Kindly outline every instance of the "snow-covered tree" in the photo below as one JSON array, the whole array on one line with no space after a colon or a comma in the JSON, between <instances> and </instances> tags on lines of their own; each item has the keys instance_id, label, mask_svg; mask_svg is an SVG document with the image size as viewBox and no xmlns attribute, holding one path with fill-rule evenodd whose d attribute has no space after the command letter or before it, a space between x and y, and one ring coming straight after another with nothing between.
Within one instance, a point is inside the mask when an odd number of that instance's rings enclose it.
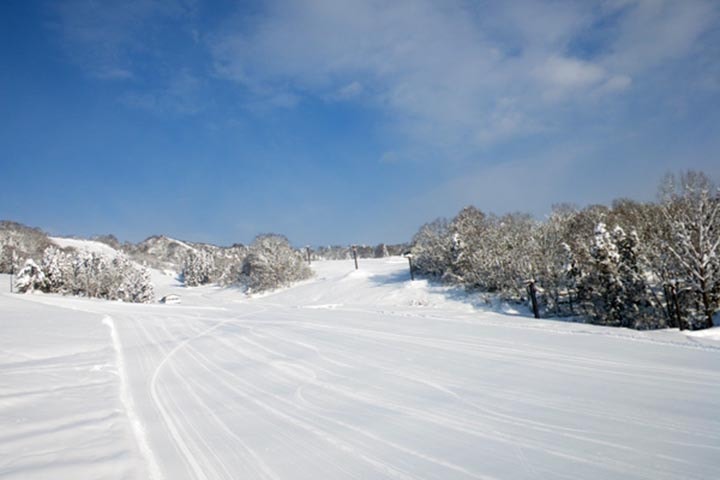
<instances>
[{"instance_id":1,"label":"snow-covered tree","mask_svg":"<svg viewBox=\"0 0 720 480\"><path fill-rule=\"evenodd\" d=\"M154 293L149 270L136 264L123 254L110 258L102 254L91 252L66 252L50 246L43 254L43 260L39 266L33 262L27 265L23 272L24 278L18 283L19 291L26 291L34 289L40 289L46 292L78 295L90 297L131 302L146 303L154 300Z\"/></svg>"},{"instance_id":2,"label":"snow-covered tree","mask_svg":"<svg viewBox=\"0 0 720 480\"><path fill-rule=\"evenodd\" d=\"M121 255L113 259L112 263L118 274L116 278L116 284L113 290L113 299L137 303L148 303L154 301L154 288L151 279L151 274L148 268L137 265L130 261L127 257Z\"/></svg>"},{"instance_id":3,"label":"snow-covered tree","mask_svg":"<svg viewBox=\"0 0 720 480\"><path fill-rule=\"evenodd\" d=\"M37 264L42 256L42 251L51 244L46 234L37 228L31 228L15 222L0 220L0 273L10 273L13 269L17 272L26 259L33 259Z\"/></svg>"},{"instance_id":4,"label":"snow-covered tree","mask_svg":"<svg viewBox=\"0 0 720 480\"><path fill-rule=\"evenodd\" d=\"M690 171L677 178L671 175L667 177L662 191L663 199L662 208L672 236L665 242L664 247L671 255L675 262L678 275L677 281L683 284L689 293L686 297L685 308L691 328L709 328L713 326L713 315L720 306L720 197L717 189L706 175Z\"/></svg>"},{"instance_id":5,"label":"snow-covered tree","mask_svg":"<svg viewBox=\"0 0 720 480\"><path fill-rule=\"evenodd\" d=\"M215 263L213 257L207 252L203 250L189 250L186 256L183 264L182 275L186 286L198 286L210 283L215 269Z\"/></svg>"},{"instance_id":6,"label":"snow-covered tree","mask_svg":"<svg viewBox=\"0 0 720 480\"><path fill-rule=\"evenodd\" d=\"M18 292L23 293L32 292L36 290L43 290L45 287L45 275L40 267L31 259L27 259L23 267L17 275L16 288Z\"/></svg>"},{"instance_id":7,"label":"snow-covered tree","mask_svg":"<svg viewBox=\"0 0 720 480\"><path fill-rule=\"evenodd\" d=\"M618 266L619 277L623 287L623 323L627 326L634 328L643 329L651 328L662 323L661 314L656 307L645 269L646 262L642 257L642 250L638 233L634 230L627 233L620 227L616 227L613 231L613 238L619 255Z\"/></svg>"},{"instance_id":8,"label":"snow-covered tree","mask_svg":"<svg viewBox=\"0 0 720 480\"><path fill-rule=\"evenodd\" d=\"M489 235L484 262L488 279L493 288L507 298L522 300L525 296L525 287L528 281L534 279L534 274L531 260L534 256L536 245L534 234L536 225L529 215L516 213L506 215L495 220L489 230Z\"/></svg>"},{"instance_id":9,"label":"snow-covered tree","mask_svg":"<svg viewBox=\"0 0 720 480\"><path fill-rule=\"evenodd\" d=\"M581 300L585 301L596 323L635 328L648 328L653 326L654 307L651 300L652 297L638 258L638 235L634 232L627 233L617 225L611 232L603 222L596 226L593 244L590 250L592 261L587 268L587 273L581 280Z\"/></svg>"},{"instance_id":10,"label":"snow-covered tree","mask_svg":"<svg viewBox=\"0 0 720 480\"><path fill-rule=\"evenodd\" d=\"M284 236L275 234L265 234L255 238L243 263L241 280L251 292L255 292L277 288L288 285L294 282L309 278L313 273L305 262L301 254L291 247L288 240Z\"/></svg>"},{"instance_id":11,"label":"snow-covered tree","mask_svg":"<svg viewBox=\"0 0 720 480\"><path fill-rule=\"evenodd\" d=\"M422 226L413 239L411 251L413 255L414 266L417 272L421 274L437 278L441 278L448 270L450 266L450 253L452 244L448 227L448 222L442 217Z\"/></svg>"},{"instance_id":12,"label":"snow-covered tree","mask_svg":"<svg viewBox=\"0 0 720 480\"><path fill-rule=\"evenodd\" d=\"M46 291L53 293L65 293L70 291L70 286L72 271L72 259L70 255L55 247L51 246L44 251L42 260L41 267L46 277Z\"/></svg>"},{"instance_id":13,"label":"snow-covered tree","mask_svg":"<svg viewBox=\"0 0 720 480\"><path fill-rule=\"evenodd\" d=\"M487 216L475 207L469 206L462 209L451 222L448 227L451 240L450 252L450 266L445 275L448 281L460 283L472 288L481 286L485 283L480 271L480 264L486 259L484 245L488 224Z\"/></svg>"},{"instance_id":14,"label":"snow-covered tree","mask_svg":"<svg viewBox=\"0 0 720 480\"><path fill-rule=\"evenodd\" d=\"M622 286L619 273L619 262L620 256L613 236L604 223L599 223L595 229L593 243L590 251L591 261L588 265L587 273L581 280L580 297L587 309L598 323L616 326L623 326L622 315L623 303Z\"/></svg>"},{"instance_id":15,"label":"snow-covered tree","mask_svg":"<svg viewBox=\"0 0 720 480\"><path fill-rule=\"evenodd\" d=\"M578 272L572 249L566 241L570 222L576 212L573 208L564 206L554 207L553 212L547 220L535 228L533 232L533 245L530 258L533 276L541 293L540 298L540 303L550 314L559 316L576 314L573 303Z\"/></svg>"}]
</instances>

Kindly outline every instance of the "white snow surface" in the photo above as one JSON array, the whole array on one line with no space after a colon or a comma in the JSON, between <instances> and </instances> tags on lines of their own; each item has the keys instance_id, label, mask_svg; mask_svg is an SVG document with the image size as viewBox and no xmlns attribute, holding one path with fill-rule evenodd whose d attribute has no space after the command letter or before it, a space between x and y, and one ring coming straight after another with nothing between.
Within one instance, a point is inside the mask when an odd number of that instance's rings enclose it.
<instances>
[{"instance_id":1,"label":"white snow surface","mask_svg":"<svg viewBox=\"0 0 720 480\"><path fill-rule=\"evenodd\" d=\"M675 330L642 332L531 318L483 309L457 290L409 281L405 259L392 258L361 261L361 270L355 271L351 261L315 262L316 277L288 289L249 299L238 290L213 287L186 288L159 272L154 276L158 297L172 292L182 296L182 305L138 305L38 294L7 294L7 276L0 277L0 409L0 479L106 478L111 479L592 479L720 479L720 345L713 335L689 336Z\"/></svg>"},{"instance_id":2,"label":"white snow surface","mask_svg":"<svg viewBox=\"0 0 720 480\"><path fill-rule=\"evenodd\" d=\"M66 248L70 247L82 252L93 253L104 255L113 258L117 256L119 252L110 246L104 243L92 240L81 239L60 237L48 237L53 243L62 248Z\"/></svg>"}]
</instances>

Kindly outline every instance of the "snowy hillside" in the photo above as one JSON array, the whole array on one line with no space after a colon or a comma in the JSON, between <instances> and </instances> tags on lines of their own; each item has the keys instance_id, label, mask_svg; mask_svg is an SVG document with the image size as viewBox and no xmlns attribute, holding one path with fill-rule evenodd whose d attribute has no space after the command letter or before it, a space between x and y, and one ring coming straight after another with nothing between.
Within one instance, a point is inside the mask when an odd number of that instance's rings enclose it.
<instances>
[{"instance_id":1,"label":"snowy hillside","mask_svg":"<svg viewBox=\"0 0 720 480\"><path fill-rule=\"evenodd\" d=\"M0 295L0 477L11 479L43 478L230 479L495 479L699 479L720 478L720 345L711 335L689 336L674 330L647 332L544 320L481 309L458 290L408 280L407 261L400 258L363 260L357 272L350 261L314 262L315 277L288 289L248 299L235 290L208 286L186 289L170 276L153 275L158 294L176 293L182 297L182 305L139 305L46 295Z\"/></svg>"},{"instance_id":2,"label":"snowy hillside","mask_svg":"<svg viewBox=\"0 0 720 480\"><path fill-rule=\"evenodd\" d=\"M81 252L93 253L106 256L112 259L120 253L110 246L100 242L91 240L59 237L49 237L50 241L61 248L72 248Z\"/></svg>"}]
</instances>

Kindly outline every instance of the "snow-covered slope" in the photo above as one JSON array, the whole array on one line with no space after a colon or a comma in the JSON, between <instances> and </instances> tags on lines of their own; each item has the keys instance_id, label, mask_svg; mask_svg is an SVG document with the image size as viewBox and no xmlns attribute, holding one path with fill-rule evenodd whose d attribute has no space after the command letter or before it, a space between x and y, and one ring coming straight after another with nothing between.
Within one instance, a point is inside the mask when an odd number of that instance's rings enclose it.
<instances>
[{"instance_id":1,"label":"snow-covered slope","mask_svg":"<svg viewBox=\"0 0 720 480\"><path fill-rule=\"evenodd\" d=\"M0 295L0 478L308 479L439 479L620 478L625 479L720 478L720 345L711 338L690 337L675 331L641 332L534 319L475 308L460 291L409 281L404 259L363 260L357 272L350 261L315 263L316 277L292 288L248 300L235 290L206 287L184 289L170 277L157 276L159 291L182 295L181 305L132 305L45 295Z\"/></svg>"},{"instance_id":2,"label":"snow-covered slope","mask_svg":"<svg viewBox=\"0 0 720 480\"><path fill-rule=\"evenodd\" d=\"M49 237L50 240L56 245L62 248L72 248L79 251L104 255L113 258L118 255L119 252L110 246L100 242L91 240L60 237Z\"/></svg>"},{"instance_id":3,"label":"snow-covered slope","mask_svg":"<svg viewBox=\"0 0 720 480\"><path fill-rule=\"evenodd\" d=\"M25 296L4 294L0 298L0 478L19 479L94 478L146 478L146 465L137 446L120 393L122 389L116 354L113 350L109 329L96 314L29 301ZM1 275L0 281L3 291L7 291L8 275Z\"/></svg>"}]
</instances>

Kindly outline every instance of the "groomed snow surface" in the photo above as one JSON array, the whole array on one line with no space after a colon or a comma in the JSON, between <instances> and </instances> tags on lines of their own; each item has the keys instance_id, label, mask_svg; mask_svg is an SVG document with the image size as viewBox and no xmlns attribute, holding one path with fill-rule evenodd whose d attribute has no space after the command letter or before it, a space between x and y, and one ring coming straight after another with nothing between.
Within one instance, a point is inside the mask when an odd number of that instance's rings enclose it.
<instances>
[{"instance_id":1,"label":"groomed snow surface","mask_svg":"<svg viewBox=\"0 0 720 480\"><path fill-rule=\"evenodd\" d=\"M713 336L689 336L677 331L640 332L529 318L473 307L461 292L408 279L405 259L361 260L361 270L355 272L351 261L314 263L316 278L289 289L247 300L237 290L212 287L185 289L169 276L155 274L158 297L173 292L183 297L181 305L138 305L45 295L0 294L0 478L7 479L314 479L720 479L720 345ZM9 278L0 278L4 292Z\"/></svg>"}]
</instances>

